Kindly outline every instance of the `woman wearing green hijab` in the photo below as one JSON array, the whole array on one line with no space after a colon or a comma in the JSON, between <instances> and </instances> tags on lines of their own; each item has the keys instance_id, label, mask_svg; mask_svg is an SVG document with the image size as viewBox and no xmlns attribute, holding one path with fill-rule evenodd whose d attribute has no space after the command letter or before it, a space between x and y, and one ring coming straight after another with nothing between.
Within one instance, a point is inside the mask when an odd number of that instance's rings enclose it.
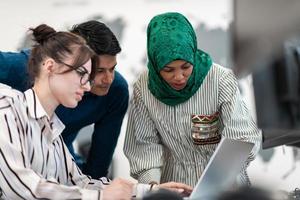
<instances>
[{"instance_id":1,"label":"woman wearing green hijab","mask_svg":"<svg viewBox=\"0 0 300 200\"><path fill-rule=\"evenodd\" d=\"M124 146L124 151L129 160L131 168L131 175L139 181L145 183L155 182L159 183L171 181L182 182L194 186L201 175L217 145L223 137L256 143L238 178L238 183L250 184L246 171L246 168L259 149L261 140L261 133L257 128L240 96L236 80L232 71L214 63L208 54L198 49L196 36L192 26L184 16L178 13L165 13L154 17L149 23L147 31L148 72L144 73L134 85L133 98L129 113L127 131Z\"/></svg>"}]
</instances>

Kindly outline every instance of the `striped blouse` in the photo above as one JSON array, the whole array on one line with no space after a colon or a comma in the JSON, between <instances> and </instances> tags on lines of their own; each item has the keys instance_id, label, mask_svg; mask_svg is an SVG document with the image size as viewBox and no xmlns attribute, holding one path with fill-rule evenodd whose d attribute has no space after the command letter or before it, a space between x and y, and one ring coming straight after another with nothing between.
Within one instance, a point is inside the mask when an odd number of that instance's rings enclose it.
<instances>
[{"instance_id":1,"label":"striped blouse","mask_svg":"<svg viewBox=\"0 0 300 200\"><path fill-rule=\"evenodd\" d=\"M211 115L218 112L220 117L220 125L219 130L221 137L225 137L233 139L247 141L255 143L255 147L250 154L240 174L237 178L237 184L250 184L246 171L249 162L253 160L260 147L261 141L261 132L255 124L241 98L238 88L237 81L231 70L227 69L216 64L213 64L203 83L197 92L187 101L181 104L174 106L169 106L161 102L152 95L148 88L148 73L144 73L134 85L133 96L129 113L126 136L124 146L124 153L128 158L130 163L131 175L140 182L147 183L152 181L161 182L166 182L171 181L182 182L194 186L204 170L217 145L213 144L198 145L193 142L192 133L192 115Z\"/></svg>"},{"instance_id":2,"label":"striped blouse","mask_svg":"<svg viewBox=\"0 0 300 200\"><path fill-rule=\"evenodd\" d=\"M81 173L64 143L61 134L65 127L55 114L50 119L47 115L34 91L31 88L24 93L11 89L8 85L0 84L0 187L3 194L2 198L11 200L24 199L24 200L37 199L53 199L57 200L64 199L87 199L92 200L101 199L102 193L99 191L109 184L109 180L106 178L95 180Z\"/></svg>"}]
</instances>

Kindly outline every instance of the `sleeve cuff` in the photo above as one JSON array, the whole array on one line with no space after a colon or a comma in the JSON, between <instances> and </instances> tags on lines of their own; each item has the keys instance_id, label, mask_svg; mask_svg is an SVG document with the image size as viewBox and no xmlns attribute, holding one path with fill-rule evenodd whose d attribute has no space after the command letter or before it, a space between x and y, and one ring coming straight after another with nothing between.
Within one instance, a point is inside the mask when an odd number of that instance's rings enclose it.
<instances>
[{"instance_id":1,"label":"sleeve cuff","mask_svg":"<svg viewBox=\"0 0 300 200\"><path fill-rule=\"evenodd\" d=\"M141 183L147 183L147 184L154 181L158 183L160 183L161 173L161 172L160 168L153 168L149 170L148 170L141 174L138 178L138 182Z\"/></svg>"},{"instance_id":2,"label":"sleeve cuff","mask_svg":"<svg viewBox=\"0 0 300 200\"><path fill-rule=\"evenodd\" d=\"M97 190L93 190L83 189L81 191L82 196L82 200L101 200L102 198L102 192Z\"/></svg>"}]
</instances>

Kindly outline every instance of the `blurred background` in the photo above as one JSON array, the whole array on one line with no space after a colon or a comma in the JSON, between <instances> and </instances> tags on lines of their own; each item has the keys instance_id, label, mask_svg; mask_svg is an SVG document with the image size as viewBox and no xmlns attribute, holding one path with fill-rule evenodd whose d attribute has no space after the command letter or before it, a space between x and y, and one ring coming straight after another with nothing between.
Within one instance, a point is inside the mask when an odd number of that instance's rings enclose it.
<instances>
[{"instance_id":1,"label":"blurred background","mask_svg":"<svg viewBox=\"0 0 300 200\"><path fill-rule=\"evenodd\" d=\"M0 51L14 51L30 47L30 39L27 29L45 23L53 27L57 30L65 30L70 29L72 25L93 19L106 23L116 35L120 42L123 51L118 55L118 64L116 69L126 78L130 87L130 95L132 90L132 85L140 73L146 70L146 26L153 16L164 12L173 11L181 12L190 20L197 34L199 48L209 53L215 62L234 70L239 78L239 84L241 93L253 116L265 133L265 145L248 169L252 181L254 185L267 187L271 189L292 190L300 186L300 150L294 143L300 139L299 126L300 122L299 85L300 42L299 38L300 6L297 0L187 0L129 0L125 1L111 0L29 0L25 1L11 0L0 0L0 6L1 10L0 15ZM120 137L114 156L111 168L111 177L117 177L130 178L128 162L123 153L123 144L127 121L125 116ZM82 129L75 144L77 148L89 140L92 126Z\"/></svg>"}]
</instances>

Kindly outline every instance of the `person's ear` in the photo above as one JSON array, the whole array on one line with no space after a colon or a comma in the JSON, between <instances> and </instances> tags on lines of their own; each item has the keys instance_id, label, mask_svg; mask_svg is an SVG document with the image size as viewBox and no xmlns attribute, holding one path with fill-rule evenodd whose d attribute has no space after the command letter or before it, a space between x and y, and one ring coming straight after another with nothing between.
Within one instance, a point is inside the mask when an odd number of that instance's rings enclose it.
<instances>
[{"instance_id":1,"label":"person's ear","mask_svg":"<svg viewBox=\"0 0 300 200\"><path fill-rule=\"evenodd\" d=\"M50 74L56 71L57 70L57 66L55 61L51 58L47 58L43 63L43 66L47 72L48 73Z\"/></svg>"}]
</instances>

